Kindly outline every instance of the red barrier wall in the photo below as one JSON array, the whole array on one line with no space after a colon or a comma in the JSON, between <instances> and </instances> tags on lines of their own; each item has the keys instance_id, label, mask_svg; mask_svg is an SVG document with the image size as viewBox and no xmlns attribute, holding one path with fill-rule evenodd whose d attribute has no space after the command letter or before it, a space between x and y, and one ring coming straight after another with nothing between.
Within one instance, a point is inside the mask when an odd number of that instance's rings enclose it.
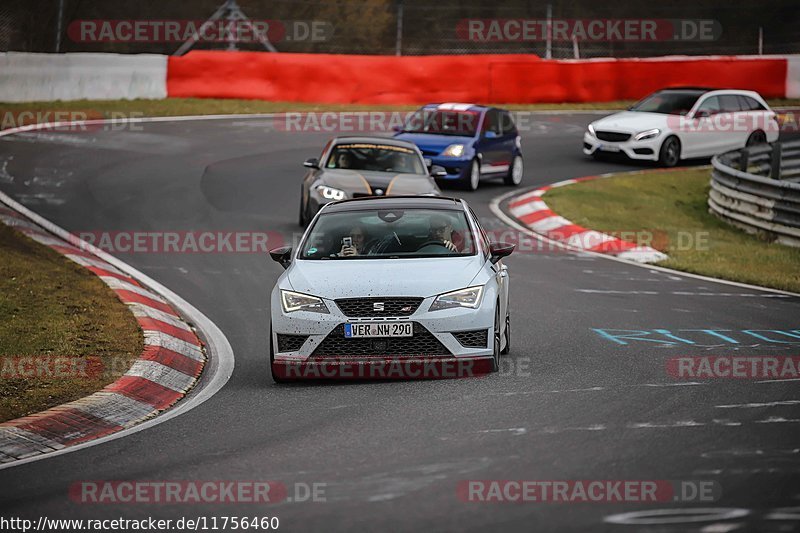
<instances>
[{"instance_id":1,"label":"red barrier wall","mask_svg":"<svg viewBox=\"0 0 800 533\"><path fill-rule=\"evenodd\" d=\"M195 51L181 57L170 57L167 72L167 90L170 97L240 98L279 101L380 104L419 104L438 101L467 101L501 103L570 102L608 101L639 98L661 87L680 85L731 87L756 90L766 97L784 97L786 88L787 62L781 58L708 57L652 59L549 61L530 55L368 56L247 52Z\"/></svg>"}]
</instances>

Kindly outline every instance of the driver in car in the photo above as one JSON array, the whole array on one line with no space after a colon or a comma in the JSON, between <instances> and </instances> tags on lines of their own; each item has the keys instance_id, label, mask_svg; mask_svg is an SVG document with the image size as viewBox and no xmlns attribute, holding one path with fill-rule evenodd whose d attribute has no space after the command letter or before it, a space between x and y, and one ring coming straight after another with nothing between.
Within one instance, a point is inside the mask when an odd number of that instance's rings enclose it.
<instances>
[{"instance_id":1,"label":"driver in car","mask_svg":"<svg viewBox=\"0 0 800 533\"><path fill-rule=\"evenodd\" d=\"M354 226L349 233L349 245L347 240L343 238L343 243L340 251L338 255L344 257L349 257L363 255L364 251L364 246L366 239L365 230L360 226Z\"/></svg>"},{"instance_id":2,"label":"driver in car","mask_svg":"<svg viewBox=\"0 0 800 533\"><path fill-rule=\"evenodd\" d=\"M348 151L342 151L337 154L335 161L336 163L335 168L344 169L350 169L352 166L352 157Z\"/></svg>"},{"instance_id":3,"label":"driver in car","mask_svg":"<svg viewBox=\"0 0 800 533\"><path fill-rule=\"evenodd\" d=\"M457 238L460 236L454 233L452 224L448 218L443 216L432 216L429 222L430 226L429 235L432 240L440 241L450 250L455 253L461 253L459 246L454 241L464 240Z\"/></svg>"}]
</instances>

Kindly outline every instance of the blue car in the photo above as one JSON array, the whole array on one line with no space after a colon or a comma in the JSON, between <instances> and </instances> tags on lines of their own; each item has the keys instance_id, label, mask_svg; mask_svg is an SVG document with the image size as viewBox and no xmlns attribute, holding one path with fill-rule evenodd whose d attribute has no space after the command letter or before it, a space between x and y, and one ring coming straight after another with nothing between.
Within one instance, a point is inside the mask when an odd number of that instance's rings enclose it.
<instances>
[{"instance_id":1,"label":"blue car","mask_svg":"<svg viewBox=\"0 0 800 533\"><path fill-rule=\"evenodd\" d=\"M502 178L506 184L516 186L521 183L524 169L519 136L511 114L507 110L471 104L444 103L426 105L412 114L395 137L416 144L431 164L443 167L447 174L439 179L444 184L457 184L469 190L476 190L483 179Z\"/></svg>"}]
</instances>

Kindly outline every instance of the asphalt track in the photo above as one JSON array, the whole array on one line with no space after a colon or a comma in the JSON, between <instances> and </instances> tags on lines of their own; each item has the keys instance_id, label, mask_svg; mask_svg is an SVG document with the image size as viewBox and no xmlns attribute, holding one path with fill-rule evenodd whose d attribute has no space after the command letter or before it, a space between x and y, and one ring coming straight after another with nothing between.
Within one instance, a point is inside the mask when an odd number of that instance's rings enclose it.
<instances>
[{"instance_id":1,"label":"asphalt track","mask_svg":"<svg viewBox=\"0 0 800 533\"><path fill-rule=\"evenodd\" d=\"M184 415L128 437L72 453L0 471L0 514L5 517L102 518L229 516L279 516L282 530L318 530L721 531L797 531L800 525L796 506L800 497L800 398L797 381L675 380L664 371L668 358L687 355L798 355L800 338L781 332L800 331L800 299L671 274L576 253L554 250L514 254L507 262L512 278L513 347L502 374L480 379L276 386L267 375L268 295L282 268L264 255L241 253L199 254L152 253L118 255L186 299L222 328L233 348L237 364L229 383L211 399ZM295 231L302 160L317 155L330 134L276 132L266 118L145 123L122 131L20 134L0 139L0 189L69 231L276 231L289 238ZM286 483L326 483L326 501L267 505L79 505L67 498L70 484L84 480L276 480ZM722 499L713 503L604 504L600 503L467 503L457 497L458 481L467 480L711 480L720 484ZM526 187L583 175L642 168L629 163L590 161L580 154L581 133L594 115L542 115L523 136ZM634 511L700 507L747 509L742 519L654 526L614 525L603 521L607 516ZM484 184L476 193L455 192L468 200L489 229L506 229L487 207L491 199L509 190L502 185ZM629 340L623 345L599 334L596 329L647 330L656 342ZM685 330L721 329L734 343L708 333ZM742 330L777 330L752 336ZM664 336L663 329L692 344Z\"/></svg>"}]
</instances>

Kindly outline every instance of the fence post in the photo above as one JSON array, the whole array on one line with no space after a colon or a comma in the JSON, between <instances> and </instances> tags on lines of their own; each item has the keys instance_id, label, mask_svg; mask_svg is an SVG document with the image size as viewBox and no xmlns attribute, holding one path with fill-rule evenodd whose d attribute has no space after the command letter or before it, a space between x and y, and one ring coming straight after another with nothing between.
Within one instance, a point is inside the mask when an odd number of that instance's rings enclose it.
<instances>
[{"instance_id":1,"label":"fence post","mask_svg":"<svg viewBox=\"0 0 800 533\"><path fill-rule=\"evenodd\" d=\"M739 162L739 169L743 172L747 172L748 165L749 161L749 148L743 148L740 153Z\"/></svg>"},{"instance_id":2,"label":"fence post","mask_svg":"<svg viewBox=\"0 0 800 533\"><path fill-rule=\"evenodd\" d=\"M770 178L776 180L781 180L781 170L782 148L782 143L776 143L772 145L771 159Z\"/></svg>"}]
</instances>

